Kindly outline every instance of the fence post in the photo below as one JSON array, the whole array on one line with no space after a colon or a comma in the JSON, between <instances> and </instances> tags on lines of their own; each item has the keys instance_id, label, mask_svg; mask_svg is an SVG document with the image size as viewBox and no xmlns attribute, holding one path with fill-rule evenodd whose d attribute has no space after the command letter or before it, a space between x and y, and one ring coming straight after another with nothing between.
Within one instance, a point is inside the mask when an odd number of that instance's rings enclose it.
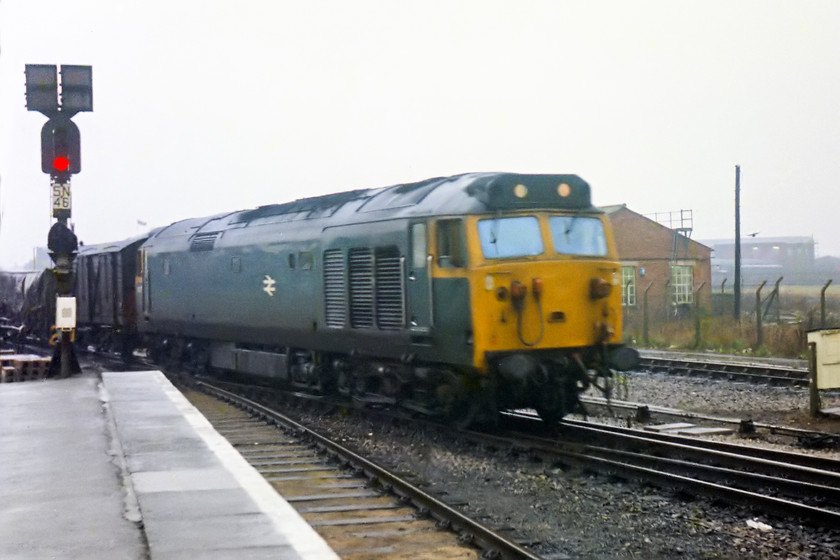
<instances>
[{"instance_id":1,"label":"fence post","mask_svg":"<svg viewBox=\"0 0 840 560\"><path fill-rule=\"evenodd\" d=\"M827 289L832 282L830 278L822 288L820 297L821 301L820 329L826 329L825 315L826 317L826 298L825 293Z\"/></svg>"},{"instance_id":2,"label":"fence post","mask_svg":"<svg viewBox=\"0 0 840 560\"><path fill-rule=\"evenodd\" d=\"M762 318L761 299L760 294L762 289L767 282L766 280L761 283L756 292L756 321L757 335L756 350L761 347L763 342L762 335Z\"/></svg>"},{"instance_id":3,"label":"fence post","mask_svg":"<svg viewBox=\"0 0 840 560\"><path fill-rule=\"evenodd\" d=\"M694 306L695 328L695 342L694 344L695 348L699 348L701 341L701 322L700 311L699 298L700 292L705 285L704 281L698 288L695 292L694 297Z\"/></svg>"},{"instance_id":4,"label":"fence post","mask_svg":"<svg viewBox=\"0 0 840 560\"><path fill-rule=\"evenodd\" d=\"M725 285L728 279L729 278L724 278L721 284L720 289L720 304L717 310L720 316L722 316L726 314L727 309L725 305ZM713 305L713 313L715 311Z\"/></svg>"},{"instance_id":5,"label":"fence post","mask_svg":"<svg viewBox=\"0 0 840 560\"><path fill-rule=\"evenodd\" d=\"M776 321L777 325L781 325L781 315L780 311L781 307L781 299L779 287L784 277L781 277L776 281L774 290L776 305Z\"/></svg>"},{"instance_id":6,"label":"fence post","mask_svg":"<svg viewBox=\"0 0 840 560\"><path fill-rule=\"evenodd\" d=\"M649 345L649 329L648 306L648 292L651 288L653 283L652 281L647 287L644 292L643 301L643 337L645 345Z\"/></svg>"},{"instance_id":7,"label":"fence post","mask_svg":"<svg viewBox=\"0 0 840 560\"><path fill-rule=\"evenodd\" d=\"M813 342L808 343L809 350L808 354L809 360L809 376L810 380L809 385L809 409L811 417L816 417L820 416L820 410L821 406L818 387L817 384L817 344Z\"/></svg>"}]
</instances>

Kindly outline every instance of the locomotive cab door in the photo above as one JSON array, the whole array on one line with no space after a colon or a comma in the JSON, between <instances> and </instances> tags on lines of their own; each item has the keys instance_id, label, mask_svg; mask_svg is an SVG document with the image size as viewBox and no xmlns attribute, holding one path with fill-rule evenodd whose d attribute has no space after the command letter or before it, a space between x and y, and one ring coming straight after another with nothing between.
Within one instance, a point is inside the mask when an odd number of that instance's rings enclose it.
<instances>
[{"instance_id":1,"label":"locomotive cab door","mask_svg":"<svg viewBox=\"0 0 840 560\"><path fill-rule=\"evenodd\" d=\"M406 291L407 295L407 316L409 329L411 333L421 340L430 333L434 324L432 294L432 285L430 279L430 272L431 256L428 249L427 225L423 222L410 224L410 245L411 257L408 262L408 271Z\"/></svg>"}]
</instances>

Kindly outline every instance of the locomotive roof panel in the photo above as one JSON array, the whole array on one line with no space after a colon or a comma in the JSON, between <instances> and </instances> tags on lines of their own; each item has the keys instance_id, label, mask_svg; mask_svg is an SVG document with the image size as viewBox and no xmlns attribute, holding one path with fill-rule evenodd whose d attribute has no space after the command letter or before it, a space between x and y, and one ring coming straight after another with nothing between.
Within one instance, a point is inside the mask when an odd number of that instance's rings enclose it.
<instances>
[{"instance_id":1,"label":"locomotive roof panel","mask_svg":"<svg viewBox=\"0 0 840 560\"><path fill-rule=\"evenodd\" d=\"M363 189L298 200L288 203L265 206L237 213L230 223L266 223L331 217L340 213L345 216L378 212L394 215L430 215L487 212L518 209L595 210L591 205L589 185L577 175L530 175L506 173L473 173L446 177L432 178L420 182L373 189Z\"/></svg>"},{"instance_id":2,"label":"locomotive roof panel","mask_svg":"<svg viewBox=\"0 0 840 560\"><path fill-rule=\"evenodd\" d=\"M160 242L167 237L190 237L193 250L210 250L226 231L287 222L316 223L319 219L328 221L330 225L357 223L381 219L496 212L507 210L560 210L601 212L591 204L589 184L576 175L560 174L469 173L380 188L354 190L206 217L182 220L164 228L152 236Z\"/></svg>"}]
</instances>

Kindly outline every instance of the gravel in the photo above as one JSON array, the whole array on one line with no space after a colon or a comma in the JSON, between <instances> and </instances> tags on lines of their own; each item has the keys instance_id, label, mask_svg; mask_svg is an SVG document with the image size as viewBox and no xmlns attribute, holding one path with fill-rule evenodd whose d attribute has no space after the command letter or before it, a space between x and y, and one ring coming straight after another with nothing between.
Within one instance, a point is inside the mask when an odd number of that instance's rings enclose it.
<instances>
[{"instance_id":1,"label":"gravel","mask_svg":"<svg viewBox=\"0 0 840 560\"><path fill-rule=\"evenodd\" d=\"M676 494L632 481L617 480L498 450L489 450L439 432L400 425L383 425L354 415L297 412L297 416L355 450L392 469L397 470L428 491L461 508L467 514L529 546L545 558L605 559L664 558L707 559L750 558L813 559L840 558L840 531L819 529L699 498ZM711 414L839 432L840 420L812 420L808 415L808 392L803 389L774 388L653 374L631 374L628 381L631 400ZM823 406L840 406L838 393L824 395Z\"/></svg>"}]
</instances>

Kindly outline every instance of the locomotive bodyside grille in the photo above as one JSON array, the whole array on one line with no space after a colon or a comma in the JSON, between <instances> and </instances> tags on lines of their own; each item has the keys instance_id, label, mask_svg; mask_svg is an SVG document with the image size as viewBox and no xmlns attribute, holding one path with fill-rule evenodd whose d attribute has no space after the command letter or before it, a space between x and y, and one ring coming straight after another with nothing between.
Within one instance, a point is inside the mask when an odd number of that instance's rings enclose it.
<instances>
[{"instance_id":1,"label":"locomotive bodyside grille","mask_svg":"<svg viewBox=\"0 0 840 560\"><path fill-rule=\"evenodd\" d=\"M346 285L344 271L344 260L341 249L324 251L324 295L326 322L328 327L341 328L346 325Z\"/></svg>"},{"instance_id":2,"label":"locomotive bodyside grille","mask_svg":"<svg viewBox=\"0 0 840 560\"><path fill-rule=\"evenodd\" d=\"M349 250L349 274L350 308L350 326L354 328L368 328L374 326L374 286L373 271L374 267L372 251L367 248L357 248Z\"/></svg>"},{"instance_id":3,"label":"locomotive bodyside grille","mask_svg":"<svg viewBox=\"0 0 840 560\"><path fill-rule=\"evenodd\" d=\"M377 251L376 262L376 311L377 325L380 329L389 330L402 329L405 324L405 308L403 263L404 259L400 256L396 247Z\"/></svg>"},{"instance_id":4,"label":"locomotive bodyside grille","mask_svg":"<svg viewBox=\"0 0 840 560\"><path fill-rule=\"evenodd\" d=\"M210 232L206 233L199 233L193 236L190 241L190 251L210 251L214 248L216 240L222 236L222 232Z\"/></svg>"}]
</instances>

